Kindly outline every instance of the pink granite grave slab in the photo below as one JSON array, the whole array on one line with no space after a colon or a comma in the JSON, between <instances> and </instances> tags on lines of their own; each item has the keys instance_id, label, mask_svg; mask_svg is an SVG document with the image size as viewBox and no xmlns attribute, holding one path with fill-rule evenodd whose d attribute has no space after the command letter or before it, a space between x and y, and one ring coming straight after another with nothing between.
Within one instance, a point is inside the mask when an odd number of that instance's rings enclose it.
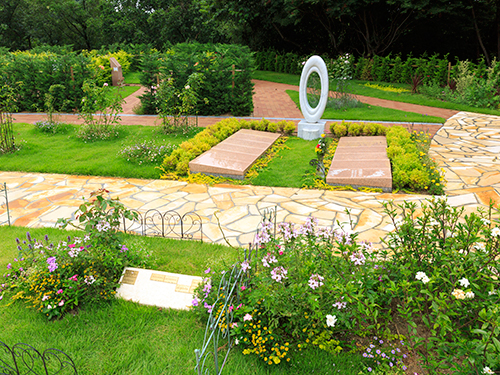
<instances>
[{"instance_id":1,"label":"pink granite grave slab","mask_svg":"<svg viewBox=\"0 0 500 375\"><path fill-rule=\"evenodd\" d=\"M196 158L189 163L190 173L200 173L218 176L223 176L238 179L243 179L247 171L256 160L279 138L280 134L243 129L233 135Z\"/></svg>"},{"instance_id":2,"label":"pink granite grave slab","mask_svg":"<svg viewBox=\"0 0 500 375\"><path fill-rule=\"evenodd\" d=\"M375 136L377 137L345 137L341 138L338 145L328 173L326 177L327 184L335 186L343 186L380 188L384 191L388 192L392 191L392 176L390 162L386 153L387 146L385 137Z\"/></svg>"}]
</instances>

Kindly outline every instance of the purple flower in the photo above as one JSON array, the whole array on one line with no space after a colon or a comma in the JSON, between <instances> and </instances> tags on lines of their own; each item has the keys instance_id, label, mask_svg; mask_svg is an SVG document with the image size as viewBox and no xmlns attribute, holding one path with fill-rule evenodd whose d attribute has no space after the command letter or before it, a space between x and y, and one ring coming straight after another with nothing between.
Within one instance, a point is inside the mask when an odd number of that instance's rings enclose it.
<instances>
[{"instance_id":1,"label":"purple flower","mask_svg":"<svg viewBox=\"0 0 500 375\"><path fill-rule=\"evenodd\" d=\"M192 305L193 306L195 307L199 305L199 302L197 298L195 298L194 300L193 298Z\"/></svg>"},{"instance_id":2,"label":"purple flower","mask_svg":"<svg viewBox=\"0 0 500 375\"><path fill-rule=\"evenodd\" d=\"M203 272L206 274L210 273L211 269L210 267Z\"/></svg>"},{"instance_id":3,"label":"purple flower","mask_svg":"<svg viewBox=\"0 0 500 375\"><path fill-rule=\"evenodd\" d=\"M11 263L10 262L7 266L7 269L11 269L12 267Z\"/></svg>"}]
</instances>

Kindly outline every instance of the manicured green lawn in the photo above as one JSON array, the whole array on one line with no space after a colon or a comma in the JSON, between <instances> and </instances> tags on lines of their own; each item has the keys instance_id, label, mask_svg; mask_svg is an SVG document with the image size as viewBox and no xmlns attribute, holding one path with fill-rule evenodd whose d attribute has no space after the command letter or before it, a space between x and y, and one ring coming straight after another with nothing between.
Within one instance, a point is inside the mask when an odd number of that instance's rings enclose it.
<instances>
[{"instance_id":1,"label":"manicured green lawn","mask_svg":"<svg viewBox=\"0 0 500 375\"><path fill-rule=\"evenodd\" d=\"M325 119L353 120L380 121L411 122L436 123L444 123L446 120L440 117L430 116L409 112L391 109L362 103L362 107L356 108L349 108L338 110L331 108L326 108L322 118ZM300 109L299 96L299 91L287 90L285 91Z\"/></svg>"},{"instance_id":2,"label":"manicured green lawn","mask_svg":"<svg viewBox=\"0 0 500 375\"><path fill-rule=\"evenodd\" d=\"M140 84L140 79L141 73L139 72L130 72L124 75L124 82L127 84Z\"/></svg>"},{"instance_id":3,"label":"manicured green lawn","mask_svg":"<svg viewBox=\"0 0 500 375\"><path fill-rule=\"evenodd\" d=\"M0 161L1 169L5 171L17 171L51 173L61 173L79 175L88 175L139 178L159 178L160 172L155 165L131 163L118 154L123 147L146 141L154 141L158 144L178 144L189 138L189 136L159 134L156 127L138 126L119 126L120 137L116 139L91 143L85 143L75 136L78 125L68 125L66 133L50 134L39 132L33 125L24 123L14 123L14 130L17 144L22 146L17 153L0 155Z\"/></svg>"},{"instance_id":4,"label":"manicured green lawn","mask_svg":"<svg viewBox=\"0 0 500 375\"><path fill-rule=\"evenodd\" d=\"M205 326L191 312L157 308L120 300L84 307L72 314L68 314L61 319L49 321L41 314L29 308L19 300L13 303L6 297L0 303L0 319L1 325L0 340L11 346L19 342L27 343L42 351L48 348L63 349L74 361L80 375L135 374L139 375L176 374L194 374L195 358L194 349L201 349ZM203 270L216 259L223 259L229 264L237 259L239 251L222 245L203 244L195 241L184 241L124 235L124 244L130 247L139 245L151 250L156 261L155 269L178 273L204 275ZM278 367L266 365L254 355L245 356L236 348L231 352L229 361L224 371L225 374L305 374L315 373L328 374L359 374L362 369L362 356L355 354L331 355L324 351L315 349L296 353L290 363L283 363ZM6 271L6 266L17 254L15 238L23 240L28 229L33 238L42 238L46 233L55 244L68 235L67 231L51 228L30 228L1 226L0 231L0 276ZM70 235L80 235L73 230Z\"/></svg>"},{"instance_id":5,"label":"manicured green lawn","mask_svg":"<svg viewBox=\"0 0 500 375\"><path fill-rule=\"evenodd\" d=\"M317 140L309 141L295 137L290 137L285 144L287 148L280 151L279 155L273 159L265 169L260 171L258 176L250 181L255 185L281 187L292 187L299 188L303 186L305 176L309 173L314 172L314 168L309 165L309 160L316 158L315 149Z\"/></svg>"},{"instance_id":6,"label":"manicured green lawn","mask_svg":"<svg viewBox=\"0 0 500 375\"><path fill-rule=\"evenodd\" d=\"M122 97L123 98L125 98L130 95L139 90L140 86L128 86L118 87L114 86L113 86L111 91L110 89L110 95L116 95L117 91Z\"/></svg>"}]
</instances>

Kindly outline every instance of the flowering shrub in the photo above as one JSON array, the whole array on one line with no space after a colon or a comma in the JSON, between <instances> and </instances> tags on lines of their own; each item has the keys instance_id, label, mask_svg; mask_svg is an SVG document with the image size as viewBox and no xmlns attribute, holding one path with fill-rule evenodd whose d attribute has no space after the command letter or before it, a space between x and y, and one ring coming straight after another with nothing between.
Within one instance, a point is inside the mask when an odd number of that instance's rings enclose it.
<instances>
[{"instance_id":1,"label":"flowering shrub","mask_svg":"<svg viewBox=\"0 0 500 375\"><path fill-rule=\"evenodd\" d=\"M189 127L188 116L197 114L195 107L199 99L198 92L203 84L204 76L202 73L192 73L187 79L186 85L180 90L176 88L174 79L171 75L162 80L158 88L152 88L152 92L156 99L159 116L161 120L161 126L163 133L169 134L170 133L180 132L186 135L189 131ZM208 98L204 98L204 101L208 102Z\"/></svg>"},{"instance_id":2,"label":"flowering shrub","mask_svg":"<svg viewBox=\"0 0 500 375\"><path fill-rule=\"evenodd\" d=\"M492 213L477 212L461 217L463 210L449 207L444 200L432 200L418 211L415 205L407 202L398 208L390 202L385 206L396 230L387 239L387 249L376 251L369 243L356 241L357 235L351 232L349 225L339 225L335 230L319 228L313 218L298 227L291 223L279 223L276 229L269 223L263 224L255 239L256 253L236 266L242 275L229 308L231 319L227 321L226 327L243 353L257 355L270 365L293 360L299 351L312 345L332 353L348 349L360 351L367 372L386 373L397 368L401 371L422 371L407 358L410 352L421 354L422 365L434 373L444 369L460 374L466 374L500 370L499 262L500 228L492 223ZM227 270L208 270L204 284L197 289L193 307L200 316L223 311L220 292L229 299L231 291L214 288Z\"/></svg>"},{"instance_id":3,"label":"flowering shrub","mask_svg":"<svg viewBox=\"0 0 500 375\"><path fill-rule=\"evenodd\" d=\"M13 292L13 299L24 299L29 305L46 315L49 319L60 316L85 304L109 300L113 297L124 267L128 265L145 266L149 255L143 251L132 251L122 244L116 230L116 214L129 215L118 203L103 199L99 191L94 202L80 206L80 221L86 223L86 234L82 237L69 237L55 246L46 235L43 240L37 240L28 233L25 241L16 240L20 255L7 265L5 288ZM105 214L102 210L112 206L115 212Z\"/></svg>"},{"instance_id":4,"label":"flowering shrub","mask_svg":"<svg viewBox=\"0 0 500 375\"><path fill-rule=\"evenodd\" d=\"M83 85L83 89L85 96L82 100L81 109L79 116L84 122L77 134L78 137L86 142L90 142L117 137L118 133L116 127L119 123L120 118L118 114L122 112L122 107L123 99L119 93L113 95L110 91L111 89L107 83L104 83L102 87L97 86L94 81L85 81Z\"/></svg>"},{"instance_id":5,"label":"flowering shrub","mask_svg":"<svg viewBox=\"0 0 500 375\"><path fill-rule=\"evenodd\" d=\"M128 161L134 162L140 164L159 164L163 161L164 157L169 155L178 147L172 144L162 145L157 145L152 141L143 141L142 143L138 143L134 145L125 147L118 153Z\"/></svg>"},{"instance_id":6,"label":"flowering shrub","mask_svg":"<svg viewBox=\"0 0 500 375\"><path fill-rule=\"evenodd\" d=\"M450 368L454 373L467 374L478 371L484 365L500 370L500 346L499 283L500 265L498 261L500 253L500 228L493 223L492 207L486 212L471 213L462 217L464 210L450 207L444 199L433 199L418 212L414 203L407 202L400 206L390 203L386 204L386 211L390 216L396 229L387 241L389 248L385 254L387 273L384 277L391 284L392 302L397 311L409 324L409 337L424 359L427 367L435 371L440 368ZM402 218L396 218L399 210Z\"/></svg>"}]
</instances>

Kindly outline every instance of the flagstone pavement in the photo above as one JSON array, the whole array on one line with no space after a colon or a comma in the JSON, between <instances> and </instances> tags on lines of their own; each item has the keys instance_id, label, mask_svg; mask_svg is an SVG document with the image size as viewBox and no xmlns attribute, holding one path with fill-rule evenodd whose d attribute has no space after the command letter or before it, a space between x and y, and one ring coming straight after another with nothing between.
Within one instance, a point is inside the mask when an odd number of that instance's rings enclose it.
<instances>
[{"instance_id":1,"label":"flagstone pavement","mask_svg":"<svg viewBox=\"0 0 500 375\"><path fill-rule=\"evenodd\" d=\"M378 247L382 246L381 239L394 229L383 210L382 203L389 200L397 202L414 201L420 204L430 197L425 195L309 190L293 188L274 188L268 187L219 185L211 186L164 180L148 180L15 172L0 172L0 182L7 182L11 220L14 225L31 227L54 226L59 217L72 217L84 197L88 198L90 193L100 188L106 189L128 207L144 211L154 207L160 210L175 210L181 213L196 211L203 219L203 237L206 242L225 243L224 235L233 246L245 246L252 241L263 210L276 207L278 220L302 223L310 216L317 217L320 225L330 227L338 222L346 223L352 220L355 231L359 232L358 240L368 240ZM449 119L433 138L430 153L444 170L448 181L446 192L449 203L453 206L463 206L468 213L488 204L490 199L500 204L500 117L461 112ZM0 224L6 224L7 219L5 204L0 198ZM350 216L345 212L347 208L350 212Z\"/></svg>"}]
</instances>

